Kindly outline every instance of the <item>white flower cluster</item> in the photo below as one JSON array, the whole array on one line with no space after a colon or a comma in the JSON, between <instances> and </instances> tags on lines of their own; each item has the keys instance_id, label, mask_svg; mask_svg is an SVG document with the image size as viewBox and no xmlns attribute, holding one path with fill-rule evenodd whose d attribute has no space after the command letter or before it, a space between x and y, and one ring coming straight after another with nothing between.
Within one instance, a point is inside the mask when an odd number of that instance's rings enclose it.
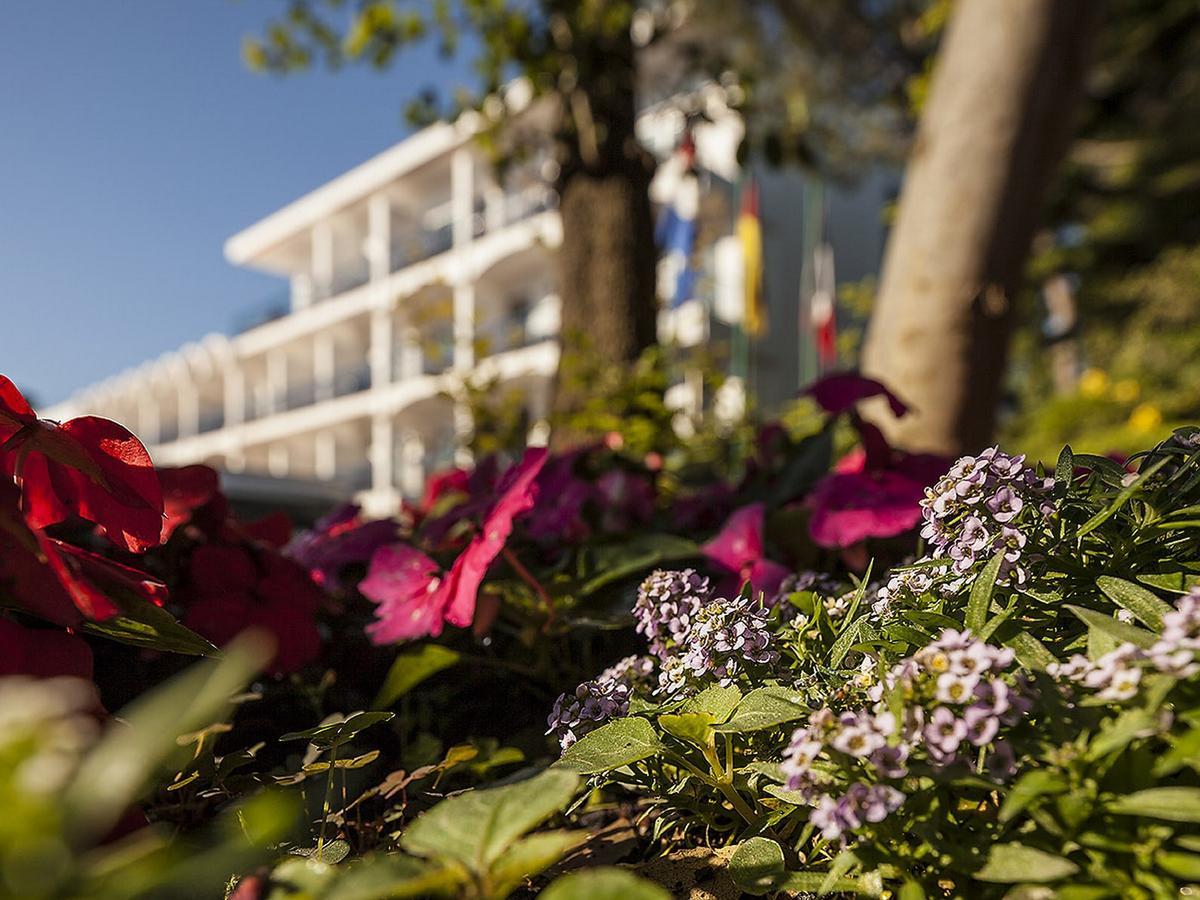
<instances>
[{"instance_id":1,"label":"white flower cluster","mask_svg":"<svg viewBox=\"0 0 1200 900\"><path fill-rule=\"evenodd\" d=\"M1196 588L1177 602L1176 609L1163 616L1163 631L1155 643L1144 650L1131 643L1125 643L1094 661L1077 653L1064 663L1051 665L1048 670L1053 677L1077 683L1095 692L1099 699L1116 702L1128 700L1137 695L1144 672L1147 668L1178 678L1188 678L1200 672L1200 588Z\"/></svg>"}]
</instances>

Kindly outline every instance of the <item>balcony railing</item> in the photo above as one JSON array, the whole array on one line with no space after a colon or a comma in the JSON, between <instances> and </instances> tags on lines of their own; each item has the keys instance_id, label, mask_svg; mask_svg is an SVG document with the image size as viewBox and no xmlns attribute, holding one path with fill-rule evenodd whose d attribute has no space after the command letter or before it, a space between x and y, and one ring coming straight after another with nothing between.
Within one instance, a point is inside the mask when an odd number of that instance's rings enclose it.
<instances>
[{"instance_id":1,"label":"balcony railing","mask_svg":"<svg viewBox=\"0 0 1200 900\"><path fill-rule=\"evenodd\" d=\"M223 406L202 411L198 420L198 433L204 433L218 430L224 426L225 420L225 416Z\"/></svg>"},{"instance_id":2,"label":"balcony railing","mask_svg":"<svg viewBox=\"0 0 1200 900\"><path fill-rule=\"evenodd\" d=\"M354 367L341 370L334 374L333 391L334 395L339 397L360 392L371 388L371 376L369 363L365 362Z\"/></svg>"}]
</instances>

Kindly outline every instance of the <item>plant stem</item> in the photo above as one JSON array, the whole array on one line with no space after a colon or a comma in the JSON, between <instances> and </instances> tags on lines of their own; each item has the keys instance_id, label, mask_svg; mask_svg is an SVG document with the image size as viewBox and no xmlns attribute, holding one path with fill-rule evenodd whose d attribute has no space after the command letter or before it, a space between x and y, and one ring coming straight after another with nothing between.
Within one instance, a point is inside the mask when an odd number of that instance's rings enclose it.
<instances>
[{"instance_id":1,"label":"plant stem","mask_svg":"<svg viewBox=\"0 0 1200 900\"><path fill-rule=\"evenodd\" d=\"M540 583L519 560L506 545L502 551L504 558L523 581L532 588L538 597L546 607L548 616L546 624L548 626L555 616L555 606L553 601Z\"/></svg>"},{"instance_id":2,"label":"plant stem","mask_svg":"<svg viewBox=\"0 0 1200 900\"><path fill-rule=\"evenodd\" d=\"M334 743L330 750L329 769L327 775L327 783L324 798L322 819L316 853L320 854L323 848L328 818L330 812L337 756L338 744Z\"/></svg>"}]
</instances>

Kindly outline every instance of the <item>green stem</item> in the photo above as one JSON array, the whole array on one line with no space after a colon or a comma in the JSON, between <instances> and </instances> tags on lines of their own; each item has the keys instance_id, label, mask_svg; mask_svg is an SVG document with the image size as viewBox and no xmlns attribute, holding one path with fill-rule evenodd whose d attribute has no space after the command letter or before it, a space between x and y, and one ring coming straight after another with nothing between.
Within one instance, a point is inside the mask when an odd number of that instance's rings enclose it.
<instances>
[{"instance_id":1,"label":"green stem","mask_svg":"<svg viewBox=\"0 0 1200 900\"><path fill-rule=\"evenodd\" d=\"M327 824L331 806L338 745L334 743L330 750L329 769L327 775L327 783L324 798L322 819L316 853L319 856L323 848Z\"/></svg>"}]
</instances>

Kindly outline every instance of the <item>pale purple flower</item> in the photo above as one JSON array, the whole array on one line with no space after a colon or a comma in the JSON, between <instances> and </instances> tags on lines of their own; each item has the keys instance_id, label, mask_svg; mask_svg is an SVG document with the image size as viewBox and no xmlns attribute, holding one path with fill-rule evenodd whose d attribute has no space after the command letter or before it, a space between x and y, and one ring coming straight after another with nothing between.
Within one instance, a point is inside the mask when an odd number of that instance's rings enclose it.
<instances>
[{"instance_id":1,"label":"pale purple flower","mask_svg":"<svg viewBox=\"0 0 1200 900\"><path fill-rule=\"evenodd\" d=\"M985 746L995 738L999 730L999 719L986 708L972 706L965 711L963 718L966 728L966 737L974 746Z\"/></svg>"},{"instance_id":2,"label":"pale purple flower","mask_svg":"<svg viewBox=\"0 0 1200 900\"><path fill-rule=\"evenodd\" d=\"M967 733L966 723L945 706L938 706L932 713L924 729L924 736L931 749L939 750L944 754L952 754L959 748Z\"/></svg>"},{"instance_id":3,"label":"pale purple flower","mask_svg":"<svg viewBox=\"0 0 1200 900\"><path fill-rule=\"evenodd\" d=\"M939 702L947 704L960 705L970 701L981 677L977 674L962 674L952 671L947 671L939 676L936 683L936 697Z\"/></svg>"}]
</instances>

